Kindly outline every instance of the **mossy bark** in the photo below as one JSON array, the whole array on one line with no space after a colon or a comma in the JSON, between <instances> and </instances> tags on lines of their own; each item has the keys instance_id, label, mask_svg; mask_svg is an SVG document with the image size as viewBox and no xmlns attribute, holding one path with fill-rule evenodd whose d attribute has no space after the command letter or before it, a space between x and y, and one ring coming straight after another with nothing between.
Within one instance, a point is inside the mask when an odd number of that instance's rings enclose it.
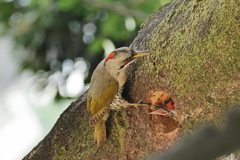
<instances>
[{"instance_id":1,"label":"mossy bark","mask_svg":"<svg viewBox=\"0 0 240 160\"><path fill-rule=\"evenodd\" d=\"M206 121L220 122L218 118L239 101L240 89L240 82L239 84L240 73L240 1L213 0L205 1L191 1L183 0L174 2L168 4L157 11L144 23L139 35L132 44L132 48L142 48L151 49L155 52L149 57L144 57L141 62L136 65L132 75L137 75L132 79L130 78L128 90L132 96L138 95L138 92L162 89L172 97L176 105L181 112L181 118L186 126L192 119L194 123Z\"/></svg>"},{"instance_id":2,"label":"mossy bark","mask_svg":"<svg viewBox=\"0 0 240 160\"><path fill-rule=\"evenodd\" d=\"M167 151L167 149L174 145L176 138L183 133L210 122L218 125L222 122L221 117L239 101L240 91L240 1L236 0L210 0L206 1L194 0L177 0L162 7L150 16L147 21L143 24L141 30L131 46L134 49L146 49L154 51L151 55L145 56L129 67L130 76L125 86L124 95L127 100L136 102L142 99L144 103L153 103L155 97L160 96L154 101L161 101L160 93L164 92L168 94L174 101L178 111L180 120L180 124L169 117L149 115L150 107L128 108L118 112L112 111L107 122L107 141L103 144L98 152L94 154L96 145L87 149L85 148L92 143L94 129L88 126L89 113L86 110L86 94L82 95L77 101L73 102L61 116L51 131L24 159L55 159L59 160L64 159L112 159L133 159L142 158L157 152L161 154Z\"/></svg>"}]
</instances>

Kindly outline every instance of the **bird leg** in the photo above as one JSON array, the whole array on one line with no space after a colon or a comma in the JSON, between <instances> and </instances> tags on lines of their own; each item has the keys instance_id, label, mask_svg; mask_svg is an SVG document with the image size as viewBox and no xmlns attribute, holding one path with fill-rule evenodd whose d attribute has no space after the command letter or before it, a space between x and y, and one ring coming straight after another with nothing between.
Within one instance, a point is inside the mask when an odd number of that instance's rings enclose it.
<instances>
[{"instance_id":1,"label":"bird leg","mask_svg":"<svg viewBox=\"0 0 240 160\"><path fill-rule=\"evenodd\" d=\"M141 103L143 99L142 99L136 103L130 103L126 101L123 105L124 108L126 108L130 106L135 106L133 107L138 108L140 106L145 106L145 107L150 105L148 104L139 104Z\"/></svg>"}]
</instances>

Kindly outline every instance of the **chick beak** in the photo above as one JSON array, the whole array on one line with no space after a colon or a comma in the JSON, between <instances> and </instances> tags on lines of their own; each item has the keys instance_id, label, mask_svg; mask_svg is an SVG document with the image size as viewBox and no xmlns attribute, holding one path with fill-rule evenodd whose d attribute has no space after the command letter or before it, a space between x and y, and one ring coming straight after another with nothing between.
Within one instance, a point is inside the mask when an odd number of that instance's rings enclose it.
<instances>
[{"instance_id":1,"label":"chick beak","mask_svg":"<svg viewBox=\"0 0 240 160\"><path fill-rule=\"evenodd\" d=\"M151 51L135 51L136 56L135 54L133 57L133 58L137 58L147 55L151 53Z\"/></svg>"},{"instance_id":2,"label":"chick beak","mask_svg":"<svg viewBox=\"0 0 240 160\"><path fill-rule=\"evenodd\" d=\"M165 110L161 108L157 110L149 113L150 114L163 115L168 115L169 114L168 111Z\"/></svg>"}]
</instances>

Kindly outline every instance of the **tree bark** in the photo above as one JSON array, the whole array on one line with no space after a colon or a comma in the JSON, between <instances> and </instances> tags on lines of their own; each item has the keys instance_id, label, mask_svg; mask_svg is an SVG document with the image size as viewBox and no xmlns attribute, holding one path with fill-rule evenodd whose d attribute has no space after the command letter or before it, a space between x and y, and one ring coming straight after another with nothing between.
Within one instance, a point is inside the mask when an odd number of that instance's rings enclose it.
<instances>
[{"instance_id":1,"label":"tree bark","mask_svg":"<svg viewBox=\"0 0 240 160\"><path fill-rule=\"evenodd\" d=\"M129 76L123 95L129 102L136 102L143 99L142 103L149 103L153 106L157 106L162 104L167 93L174 100L180 119L180 123L174 121L171 117L165 116L150 115L150 107L129 108L118 111L111 111L107 123L107 141L101 146L99 151L95 154L96 146L86 148L92 143L94 130L88 123L89 114L86 110L86 93L68 107L62 114L50 132L24 159L57 159L93 159L109 159L113 160L118 159L133 159L142 158L155 153L161 154L165 152L176 143L176 139L180 137L183 133L190 132L195 128L205 124L214 123L219 126L223 121L221 117L239 101L240 93L240 85L239 81L240 75L240 1L236 0L210 0L206 1L194 0L176 0L160 8L148 18L148 20L143 24L139 34L131 45L133 49L141 49L154 51L151 55L146 56L134 63L128 68Z\"/></svg>"}]
</instances>

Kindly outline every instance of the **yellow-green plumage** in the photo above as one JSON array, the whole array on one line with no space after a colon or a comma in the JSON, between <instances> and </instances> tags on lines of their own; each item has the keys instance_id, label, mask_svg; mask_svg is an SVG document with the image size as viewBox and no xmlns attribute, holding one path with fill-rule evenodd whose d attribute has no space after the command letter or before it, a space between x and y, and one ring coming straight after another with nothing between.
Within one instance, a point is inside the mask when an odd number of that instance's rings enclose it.
<instances>
[{"instance_id":1,"label":"yellow-green plumage","mask_svg":"<svg viewBox=\"0 0 240 160\"><path fill-rule=\"evenodd\" d=\"M108 57L99 63L99 64L93 73L87 97L87 108L91 116L90 121L90 125L95 127L94 139L94 143L97 143L97 149L99 148L100 144L106 140L106 129L105 122L108 116L108 112L110 109L119 108L119 106L125 106L130 104L127 101L123 100L121 94L122 88L126 81L127 77L126 66L138 58L142 56L146 55L150 53L150 51L136 51L131 49L127 47L124 47L117 49L111 53L110 53ZM137 104L131 104L132 105L139 105Z\"/></svg>"},{"instance_id":2,"label":"yellow-green plumage","mask_svg":"<svg viewBox=\"0 0 240 160\"><path fill-rule=\"evenodd\" d=\"M90 120L90 125L95 127L94 140L94 142L96 142L99 148L100 144L106 140L106 130L105 123L106 119L104 119L104 115L100 115L102 114L106 114L108 113L104 110L108 111L108 107L112 102L116 95L118 91L119 83L111 76L106 72L103 73L103 71L99 69L97 69L101 67L97 67L93 74L91 81L91 84L88 92L87 101L87 108L90 113L92 116ZM102 66L105 65L101 62L98 66Z\"/></svg>"},{"instance_id":3,"label":"yellow-green plumage","mask_svg":"<svg viewBox=\"0 0 240 160\"><path fill-rule=\"evenodd\" d=\"M88 92L87 107L89 112L93 115L95 115L101 112L101 110L102 110L112 102L117 93L118 89L118 82L113 78L109 76L108 79L99 86L98 87L94 89L90 88ZM96 92L100 92L101 93L100 95ZM99 81L95 83L102 83Z\"/></svg>"}]
</instances>

